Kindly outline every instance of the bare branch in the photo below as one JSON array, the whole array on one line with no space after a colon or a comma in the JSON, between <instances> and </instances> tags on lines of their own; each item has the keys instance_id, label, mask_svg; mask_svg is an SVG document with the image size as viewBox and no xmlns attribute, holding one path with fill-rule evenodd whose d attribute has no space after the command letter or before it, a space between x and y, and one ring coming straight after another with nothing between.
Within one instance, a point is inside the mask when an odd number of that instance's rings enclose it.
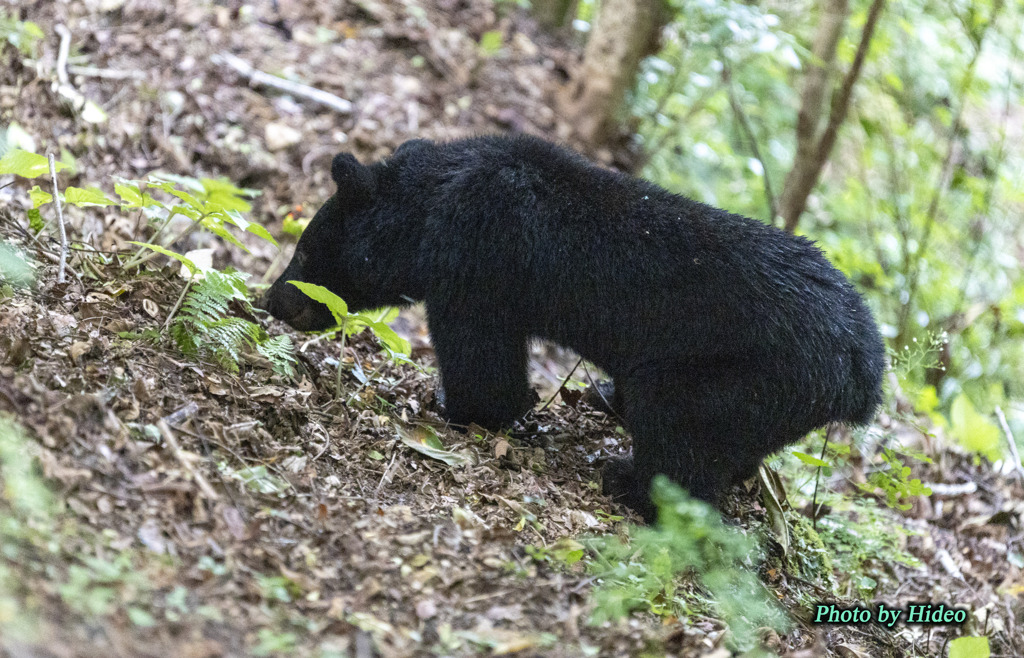
<instances>
[{"instance_id":1,"label":"bare branch","mask_svg":"<svg viewBox=\"0 0 1024 658\"><path fill-rule=\"evenodd\" d=\"M778 209L787 226L796 224L795 218L802 212L806 199L817 180L818 173L814 168L817 152L818 128L822 121L823 101L830 71L833 67L838 43L849 11L847 0L826 0L812 46L812 56L804 82L797 119L797 150L793 165L785 181Z\"/></svg>"},{"instance_id":2,"label":"bare branch","mask_svg":"<svg viewBox=\"0 0 1024 658\"><path fill-rule=\"evenodd\" d=\"M182 450L176 438L167 423L162 419L157 422L157 427L176 460L180 463L186 472L190 475L206 498L211 501L215 501L219 500L219 496L202 474L198 470L194 469L190 460L190 456Z\"/></svg>"},{"instance_id":3,"label":"bare branch","mask_svg":"<svg viewBox=\"0 0 1024 658\"><path fill-rule=\"evenodd\" d=\"M351 113L353 106L351 102L328 92L300 83L295 82L259 71L243 60L227 52L223 52L211 57L211 61L217 64L225 65L232 69L255 84L270 87L309 100L322 104L344 114Z\"/></svg>"}]
</instances>

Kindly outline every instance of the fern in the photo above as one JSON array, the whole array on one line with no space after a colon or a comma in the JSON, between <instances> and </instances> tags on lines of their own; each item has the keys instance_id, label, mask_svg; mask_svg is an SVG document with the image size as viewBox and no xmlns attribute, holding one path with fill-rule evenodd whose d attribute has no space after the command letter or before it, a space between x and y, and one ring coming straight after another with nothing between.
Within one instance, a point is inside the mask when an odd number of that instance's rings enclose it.
<instances>
[{"instance_id":1,"label":"fern","mask_svg":"<svg viewBox=\"0 0 1024 658\"><path fill-rule=\"evenodd\" d=\"M196 282L186 298L170 329L171 336L183 353L194 356L204 355L210 357L229 372L237 373L242 354L246 348L253 348L271 362L275 371L287 375L292 375L292 344L286 336L271 337L258 325L242 318L228 315L230 304L234 301L251 313L251 306L247 298L245 282L249 275L242 272L207 270L204 276Z\"/></svg>"}]
</instances>

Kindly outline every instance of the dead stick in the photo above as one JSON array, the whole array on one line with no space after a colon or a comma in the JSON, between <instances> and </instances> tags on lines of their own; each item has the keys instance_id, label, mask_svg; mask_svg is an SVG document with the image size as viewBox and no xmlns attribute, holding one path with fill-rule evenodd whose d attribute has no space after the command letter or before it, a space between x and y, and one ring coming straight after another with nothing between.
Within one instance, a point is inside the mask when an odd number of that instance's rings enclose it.
<instances>
[{"instance_id":1,"label":"dead stick","mask_svg":"<svg viewBox=\"0 0 1024 658\"><path fill-rule=\"evenodd\" d=\"M67 66L66 70L69 74L85 77L89 77L116 80L122 80L129 79L142 80L147 77L143 72L134 70L125 70L105 69L93 67L81 66Z\"/></svg>"},{"instance_id":2,"label":"dead stick","mask_svg":"<svg viewBox=\"0 0 1024 658\"><path fill-rule=\"evenodd\" d=\"M351 102L328 92L303 84L284 79L258 70L243 60L227 52L223 52L210 58L214 63L226 65L255 84L271 87L324 105L344 114L351 113L353 106Z\"/></svg>"},{"instance_id":3,"label":"dead stick","mask_svg":"<svg viewBox=\"0 0 1024 658\"><path fill-rule=\"evenodd\" d=\"M165 421L161 419L157 422L157 426L166 443L170 448L176 459L194 480L206 498L212 501L219 501L219 496L201 473L194 469L181 448L172 432Z\"/></svg>"},{"instance_id":4,"label":"dead stick","mask_svg":"<svg viewBox=\"0 0 1024 658\"><path fill-rule=\"evenodd\" d=\"M995 412L1008 443L1016 472L1023 482L1024 480L1024 465L1022 465L1020 455L1018 451L1014 436L1010 428L1004 413L1000 407L996 405Z\"/></svg>"},{"instance_id":5,"label":"dead stick","mask_svg":"<svg viewBox=\"0 0 1024 658\"><path fill-rule=\"evenodd\" d=\"M54 154L48 154L49 167L53 183L53 197L57 212L58 223L61 241L61 248L57 281L59 283L65 283L66 260L68 251L68 246L60 198Z\"/></svg>"},{"instance_id":6,"label":"dead stick","mask_svg":"<svg viewBox=\"0 0 1024 658\"><path fill-rule=\"evenodd\" d=\"M69 55L70 43L72 35L66 26L62 24L57 24L54 29L61 39L58 52L58 56L56 64L56 71L58 79L61 85L70 85L67 69L67 60Z\"/></svg>"},{"instance_id":7,"label":"dead stick","mask_svg":"<svg viewBox=\"0 0 1024 658\"><path fill-rule=\"evenodd\" d=\"M181 293L174 306L171 310L167 318L163 327L163 331L167 331L168 328L171 322L182 303L184 298L192 283L194 278L194 272L187 281Z\"/></svg>"}]
</instances>

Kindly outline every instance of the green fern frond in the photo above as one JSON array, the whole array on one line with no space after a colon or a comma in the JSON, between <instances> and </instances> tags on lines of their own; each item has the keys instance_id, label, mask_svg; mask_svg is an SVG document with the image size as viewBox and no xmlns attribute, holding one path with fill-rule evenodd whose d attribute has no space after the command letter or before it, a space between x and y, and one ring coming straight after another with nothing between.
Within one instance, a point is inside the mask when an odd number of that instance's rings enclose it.
<instances>
[{"instance_id":1,"label":"green fern frond","mask_svg":"<svg viewBox=\"0 0 1024 658\"><path fill-rule=\"evenodd\" d=\"M268 339L257 344L256 348L259 353L270 361L273 365L273 370L279 374L291 377L294 371L292 365L294 358L294 348L291 339L285 335L280 335Z\"/></svg>"},{"instance_id":2,"label":"green fern frond","mask_svg":"<svg viewBox=\"0 0 1024 658\"><path fill-rule=\"evenodd\" d=\"M214 359L220 366L233 373L237 373L243 351L253 348L270 360L276 372L291 374L292 350L291 341L285 336L270 338L260 326L241 318L228 315L230 303L236 300L247 312L252 310L247 298L245 282L249 275L240 272L208 270L203 278L196 282L183 303L170 329L170 335L183 353L190 355L204 354Z\"/></svg>"}]
</instances>

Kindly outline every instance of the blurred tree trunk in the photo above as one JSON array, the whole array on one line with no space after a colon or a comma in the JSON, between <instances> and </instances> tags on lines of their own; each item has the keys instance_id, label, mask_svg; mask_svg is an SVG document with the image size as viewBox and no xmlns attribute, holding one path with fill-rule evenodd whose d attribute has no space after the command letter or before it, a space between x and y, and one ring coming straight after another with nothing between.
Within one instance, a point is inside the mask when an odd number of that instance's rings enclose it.
<instances>
[{"instance_id":1,"label":"blurred tree trunk","mask_svg":"<svg viewBox=\"0 0 1024 658\"><path fill-rule=\"evenodd\" d=\"M542 26L548 29L558 29L564 27L575 17L578 4L578 0L534 0L531 4L533 15Z\"/></svg>"},{"instance_id":2,"label":"blurred tree trunk","mask_svg":"<svg viewBox=\"0 0 1024 658\"><path fill-rule=\"evenodd\" d=\"M672 16L664 0L602 0L584 54L583 63L562 99L562 112L573 122L577 136L584 141L594 145L607 142L614 134L616 114L622 105L627 91L632 88L641 60L660 48L660 32Z\"/></svg>"},{"instance_id":3,"label":"blurred tree trunk","mask_svg":"<svg viewBox=\"0 0 1024 658\"><path fill-rule=\"evenodd\" d=\"M839 75L835 58L838 43L849 14L848 0L822 0L821 15L812 46L812 57L808 63L797 121L797 151L792 168L786 177L778 209L787 231L794 232L809 197L834 146L839 130L847 115L853 88L860 74L880 15L886 0L873 0L861 36L851 67L832 94L828 114L824 110L824 98L831 79Z\"/></svg>"}]
</instances>

